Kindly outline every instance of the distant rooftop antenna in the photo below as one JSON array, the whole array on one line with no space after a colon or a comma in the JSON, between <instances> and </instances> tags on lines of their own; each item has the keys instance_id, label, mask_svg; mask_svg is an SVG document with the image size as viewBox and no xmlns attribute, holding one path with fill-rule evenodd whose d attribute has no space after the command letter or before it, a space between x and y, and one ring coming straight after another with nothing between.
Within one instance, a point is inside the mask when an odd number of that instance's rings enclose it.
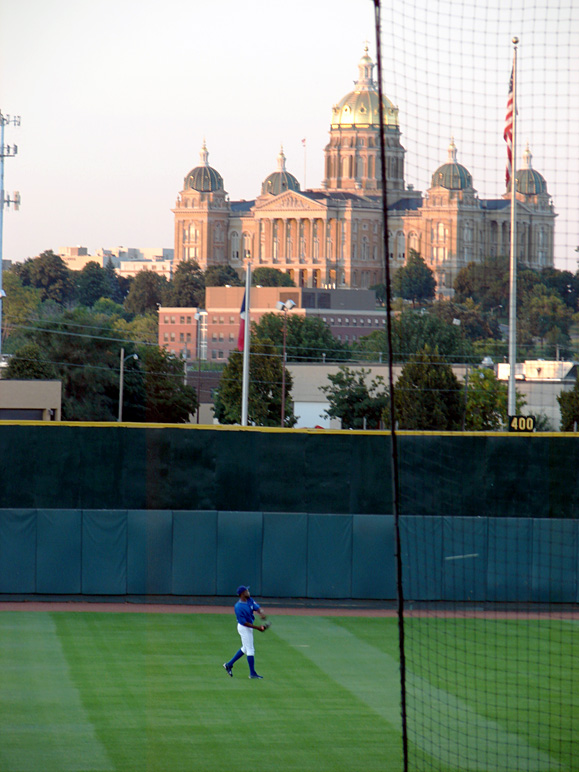
<instances>
[{"instance_id":1,"label":"distant rooftop antenna","mask_svg":"<svg viewBox=\"0 0 579 772\"><path fill-rule=\"evenodd\" d=\"M4 162L5 158L14 157L18 151L17 145L5 145L5 126L11 124L15 126L20 126L20 116L14 116L4 115L0 110L0 356L2 349L2 300L5 295L2 284L3 254L3 218L4 208L13 205L15 210L19 210L21 200L19 192L15 192L12 197L5 195L4 186Z\"/></svg>"}]
</instances>

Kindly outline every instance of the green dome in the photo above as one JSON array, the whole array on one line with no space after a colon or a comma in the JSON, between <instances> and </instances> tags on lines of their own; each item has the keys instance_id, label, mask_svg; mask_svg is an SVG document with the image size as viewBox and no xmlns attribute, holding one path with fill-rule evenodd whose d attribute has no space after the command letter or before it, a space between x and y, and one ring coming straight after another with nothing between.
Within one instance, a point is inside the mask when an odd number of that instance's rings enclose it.
<instances>
[{"instance_id":1,"label":"green dome","mask_svg":"<svg viewBox=\"0 0 579 772\"><path fill-rule=\"evenodd\" d=\"M472 187L472 177L469 171L462 165L458 163L456 159L457 155L456 147L453 139L449 148L449 157L448 162L439 167L434 173L432 177L432 187L442 187L451 190L463 190Z\"/></svg>"},{"instance_id":2,"label":"green dome","mask_svg":"<svg viewBox=\"0 0 579 772\"><path fill-rule=\"evenodd\" d=\"M533 196L547 193L547 186L544 177L538 172L532 168L532 156L528 146L523 154L523 167L516 172L516 186L517 192L524 195ZM510 183L508 187L510 190Z\"/></svg>"},{"instance_id":3,"label":"green dome","mask_svg":"<svg viewBox=\"0 0 579 772\"><path fill-rule=\"evenodd\" d=\"M536 195L547 192L546 182L543 176L533 169L523 169L516 173L517 191L518 192L525 195Z\"/></svg>"},{"instance_id":4,"label":"green dome","mask_svg":"<svg viewBox=\"0 0 579 772\"><path fill-rule=\"evenodd\" d=\"M200 155L202 164L191 170L185 178L184 185L184 189L191 189L200 192L212 192L225 189L222 176L208 164L208 152L204 141Z\"/></svg>"},{"instance_id":5,"label":"green dome","mask_svg":"<svg viewBox=\"0 0 579 772\"><path fill-rule=\"evenodd\" d=\"M270 174L263 182L261 191L263 195L267 194L278 195L288 190L300 191L300 185L296 177L287 171L285 167L285 163L286 159L282 147L278 159L278 170Z\"/></svg>"},{"instance_id":6,"label":"green dome","mask_svg":"<svg viewBox=\"0 0 579 772\"><path fill-rule=\"evenodd\" d=\"M192 189L201 192L211 192L219 190L223 190L223 178L216 170L210 167L196 167L190 172L185 179L185 189Z\"/></svg>"},{"instance_id":7,"label":"green dome","mask_svg":"<svg viewBox=\"0 0 579 772\"><path fill-rule=\"evenodd\" d=\"M291 173L285 172L274 172L267 177L262 184L262 194L268 194L278 195L287 190L300 191L300 185L297 179Z\"/></svg>"}]
</instances>

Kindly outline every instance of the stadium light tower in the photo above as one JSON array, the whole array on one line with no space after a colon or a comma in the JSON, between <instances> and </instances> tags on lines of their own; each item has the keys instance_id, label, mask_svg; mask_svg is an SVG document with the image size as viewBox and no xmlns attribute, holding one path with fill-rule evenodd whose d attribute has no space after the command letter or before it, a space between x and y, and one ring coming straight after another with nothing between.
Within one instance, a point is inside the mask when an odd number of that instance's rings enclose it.
<instances>
[{"instance_id":1,"label":"stadium light tower","mask_svg":"<svg viewBox=\"0 0 579 772\"><path fill-rule=\"evenodd\" d=\"M4 162L5 158L14 157L18 150L17 145L5 145L5 126L11 124L18 126L20 125L20 116L14 116L4 115L0 110L0 356L2 349L2 299L5 295L2 282L3 254L3 219L4 207L12 204L17 211L20 205L20 194L15 192L12 198L5 196L4 187Z\"/></svg>"}]
</instances>

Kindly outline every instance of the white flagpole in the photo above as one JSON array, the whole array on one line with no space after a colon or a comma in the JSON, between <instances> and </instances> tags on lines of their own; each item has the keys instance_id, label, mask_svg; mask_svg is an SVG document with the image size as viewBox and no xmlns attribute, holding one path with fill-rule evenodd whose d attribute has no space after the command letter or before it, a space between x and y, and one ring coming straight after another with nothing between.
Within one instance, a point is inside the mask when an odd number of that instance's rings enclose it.
<instances>
[{"instance_id":1,"label":"white flagpole","mask_svg":"<svg viewBox=\"0 0 579 772\"><path fill-rule=\"evenodd\" d=\"M251 278L251 265L248 258L246 265L245 307L244 334L243 365L242 397L241 416L241 426L248 426L248 404L249 382L250 333L250 300Z\"/></svg>"},{"instance_id":2,"label":"white flagpole","mask_svg":"<svg viewBox=\"0 0 579 772\"><path fill-rule=\"evenodd\" d=\"M509 370L508 393L508 416L516 416L516 398L515 375L517 351L516 342L516 294L517 290L516 219L516 123L517 111L516 107L517 46L519 39L515 36L512 41L514 46L512 78L513 82L512 93L513 97L512 114L512 150L511 193L510 273L509 300Z\"/></svg>"}]
</instances>

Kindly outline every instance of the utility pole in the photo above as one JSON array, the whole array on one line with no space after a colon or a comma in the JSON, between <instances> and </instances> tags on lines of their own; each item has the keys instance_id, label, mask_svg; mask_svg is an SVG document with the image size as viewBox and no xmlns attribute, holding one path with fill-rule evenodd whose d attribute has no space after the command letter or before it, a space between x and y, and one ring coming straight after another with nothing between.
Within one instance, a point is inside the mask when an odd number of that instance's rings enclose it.
<instances>
[{"instance_id":1,"label":"utility pole","mask_svg":"<svg viewBox=\"0 0 579 772\"><path fill-rule=\"evenodd\" d=\"M12 198L5 196L4 187L4 162L5 158L14 157L18 151L17 145L5 145L5 126L11 124L16 126L20 126L20 116L13 116L5 115L0 111L0 356L2 349L2 299L6 296L3 286L2 279L3 257L3 215L5 206L9 207L12 204L17 212L20 205L20 194L15 192Z\"/></svg>"}]
</instances>

